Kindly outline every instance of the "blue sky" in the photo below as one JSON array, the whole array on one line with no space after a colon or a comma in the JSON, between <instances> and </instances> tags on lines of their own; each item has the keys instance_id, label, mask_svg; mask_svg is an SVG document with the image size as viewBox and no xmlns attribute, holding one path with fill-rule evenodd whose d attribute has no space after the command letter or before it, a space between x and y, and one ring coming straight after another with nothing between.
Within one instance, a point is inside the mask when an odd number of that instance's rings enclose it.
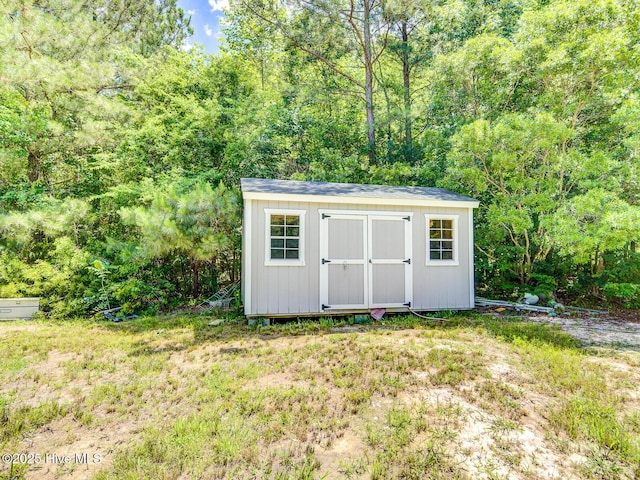
<instances>
[{"instance_id":1,"label":"blue sky","mask_svg":"<svg viewBox=\"0 0 640 480\"><path fill-rule=\"evenodd\" d=\"M222 9L227 8L229 4L228 0L178 0L178 6L182 8L191 19L191 24L194 30L194 35L188 39L185 48L191 48L195 43L203 45L205 52L212 53L217 53L220 34L220 19L224 16Z\"/></svg>"}]
</instances>

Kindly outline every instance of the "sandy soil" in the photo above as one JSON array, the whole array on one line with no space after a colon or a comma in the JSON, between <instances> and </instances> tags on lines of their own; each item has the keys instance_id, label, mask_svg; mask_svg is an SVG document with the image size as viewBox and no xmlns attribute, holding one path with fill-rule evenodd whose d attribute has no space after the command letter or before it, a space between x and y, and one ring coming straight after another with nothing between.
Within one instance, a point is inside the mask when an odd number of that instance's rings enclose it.
<instances>
[{"instance_id":1,"label":"sandy soil","mask_svg":"<svg viewBox=\"0 0 640 480\"><path fill-rule=\"evenodd\" d=\"M558 449L545 417L550 400L527 386L529 380L519 367L517 359L506 345L463 331L453 338L422 338L419 331L401 330L370 336L341 332L337 335L353 335L357 341L401 350L407 348L473 351L480 347L488 376L459 387L435 387L429 383L430 371L413 371L414 381L395 397L381 396L371 398L362 415L351 419L348 429L338 433L330 442L316 442L314 453L321 465L318 477L330 479L345 478L345 465L355 465L368 451L364 429L365 423L382 423L388 410L400 404L412 411L420 406L430 408L443 431L453 432L444 440L451 452L451 458L472 478L531 479L578 479L575 466L585 461L578 449ZM195 407L187 398L180 405L164 405L160 394L152 389L144 393L146 401L143 407L136 405L134 411L128 411L125 405L99 405L93 413L97 421L89 427L69 414L27 435L21 445L21 451L45 452L62 456L84 451L97 455L100 461L79 465L44 464L29 470L25 478L36 480L60 479L75 480L92 478L99 470L110 466L117 451L138 441L148 425L169 424ZM26 405L53 400L71 405L86 400L91 388L102 381L117 385L127 385L130 366L124 352L112 352L108 360L118 363L118 368L90 381L82 375L61 388L57 379L67 378L69 362L78 359L81 354L51 351L46 359L0 388L0 393L13 395ZM174 342L169 337L149 346L168 355L167 368L156 378L159 383L166 384L185 375L196 375L227 356L241 356L256 348L268 348L273 354L303 348L311 343L326 343L333 335L302 336L261 339L254 338L228 342L209 342L183 349L179 338ZM531 321L557 325L585 343L633 349L640 348L640 324L613 319L567 318L536 316ZM524 390L519 416L511 427L505 427L504 419L494 412L484 409L475 399L474 389L483 381L491 381ZM308 381L297 379L295 373L285 371L265 374L250 384L251 389L276 388L314 388ZM636 368L623 361L605 359L609 369L637 378ZM28 372L46 371L48 382L34 382ZM330 384L323 384L329 391L329 398L340 398L340 391ZM296 440L288 439L282 449L304 448ZM348 478L369 478L368 472L355 469ZM449 417L434 414L442 408L458 411ZM1 336L11 335L12 329L0 331ZM413 440L418 445L423 441L419 437Z\"/></svg>"}]
</instances>

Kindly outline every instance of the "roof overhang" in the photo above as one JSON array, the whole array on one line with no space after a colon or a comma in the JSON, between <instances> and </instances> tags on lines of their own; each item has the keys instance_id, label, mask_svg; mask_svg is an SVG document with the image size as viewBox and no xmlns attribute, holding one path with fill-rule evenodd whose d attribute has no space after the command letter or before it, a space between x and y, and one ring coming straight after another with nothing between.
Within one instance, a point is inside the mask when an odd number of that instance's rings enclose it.
<instances>
[{"instance_id":1,"label":"roof overhang","mask_svg":"<svg viewBox=\"0 0 640 480\"><path fill-rule=\"evenodd\" d=\"M311 195L269 192L261 192L243 191L242 193L244 200L264 200L315 203L373 205L406 206L439 207L473 209L479 206L479 201L446 200L411 198L396 198L374 197L355 196L345 195Z\"/></svg>"}]
</instances>

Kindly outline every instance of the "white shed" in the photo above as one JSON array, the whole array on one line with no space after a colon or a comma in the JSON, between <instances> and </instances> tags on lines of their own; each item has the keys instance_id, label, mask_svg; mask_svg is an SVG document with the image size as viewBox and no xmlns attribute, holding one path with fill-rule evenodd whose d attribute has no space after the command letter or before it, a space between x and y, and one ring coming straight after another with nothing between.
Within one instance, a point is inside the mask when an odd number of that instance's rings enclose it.
<instances>
[{"instance_id":1,"label":"white shed","mask_svg":"<svg viewBox=\"0 0 640 480\"><path fill-rule=\"evenodd\" d=\"M474 304L473 209L478 207L478 201L440 188L409 187L255 179L241 179L241 188L244 201L242 269L242 297L245 316L282 317L367 312L375 308L384 308L388 311L426 311L472 309Z\"/></svg>"}]
</instances>

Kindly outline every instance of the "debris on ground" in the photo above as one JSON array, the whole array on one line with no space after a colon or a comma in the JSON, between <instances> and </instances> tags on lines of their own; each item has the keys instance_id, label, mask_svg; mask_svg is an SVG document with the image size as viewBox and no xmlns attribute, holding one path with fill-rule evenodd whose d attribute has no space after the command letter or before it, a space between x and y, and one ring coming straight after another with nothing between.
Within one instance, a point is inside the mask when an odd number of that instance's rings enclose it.
<instances>
[{"instance_id":1,"label":"debris on ground","mask_svg":"<svg viewBox=\"0 0 640 480\"><path fill-rule=\"evenodd\" d=\"M217 309L229 309L232 301L234 300L236 291L240 288L240 282L237 281L219 290L212 296L208 298L196 307L206 310Z\"/></svg>"},{"instance_id":2,"label":"debris on ground","mask_svg":"<svg viewBox=\"0 0 640 480\"><path fill-rule=\"evenodd\" d=\"M615 312L611 316L608 311L587 308L567 306L551 301L549 307L497 300L486 299L481 297L476 297L476 307L494 315L502 316L510 309L522 314L525 321L555 325L587 346L626 348L634 350L640 349L640 322L637 318L628 315L626 319Z\"/></svg>"},{"instance_id":3,"label":"debris on ground","mask_svg":"<svg viewBox=\"0 0 640 480\"><path fill-rule=\"evenodd\" d=\"M569 315L568 310L587 313L595 315L604 315L608 313L607 311L567 306L555 302L551 302L551 306L547 307L524 302L532 302L536 303L540 299L536 296L532 296L526 293L523 302L510 302L506 301L489 299L481 297L475 297L475 303L476 307L498 307L494 310L501 312L508 308L512 308L518 311L529 311L548 314L552 316L555 316L561 313L565 315Z\"/></svg>"},{"instance_id":4,"label":"debris on ground","mask_svg":"<svg viewBox=\"0 0 640 480\"><path fill-rule=\"evenodd\" d=\"M139 318L139 316L135 314L125 315L114 315L121 311L121 307L112 308L101 312L104 316L104 317L113 322L120 322L124 320L131 319Z\"/></svg>"}]
</instances>

